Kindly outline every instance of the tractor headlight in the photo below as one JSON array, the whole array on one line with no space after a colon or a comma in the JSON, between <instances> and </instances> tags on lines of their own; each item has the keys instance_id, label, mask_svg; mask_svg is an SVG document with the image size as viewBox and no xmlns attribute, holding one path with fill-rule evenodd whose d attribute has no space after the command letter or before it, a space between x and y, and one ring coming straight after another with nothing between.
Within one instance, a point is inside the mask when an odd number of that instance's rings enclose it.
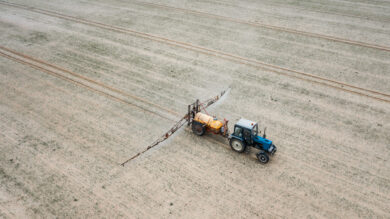
<instances>
[{"instance_id":1,"label":"tractor headlight","mask_svg":"<svg viewBox=\"0 0 390 219\"><path fill-rule=\"evenodd\" d=\"M274 154L276 151L277 150L275 145L272 144L269 149L269 152L272 154Z\"/></svg>"}]
</instances>

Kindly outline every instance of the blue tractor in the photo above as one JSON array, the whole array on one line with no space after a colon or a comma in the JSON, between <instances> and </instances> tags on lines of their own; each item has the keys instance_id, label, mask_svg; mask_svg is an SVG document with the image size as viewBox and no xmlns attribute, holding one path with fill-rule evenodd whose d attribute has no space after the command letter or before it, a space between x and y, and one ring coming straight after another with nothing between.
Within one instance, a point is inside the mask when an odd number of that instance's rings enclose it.
<instances>
[{"instance_id":1,"label":"blue tractor","mask_svg":"<svg viewBox=\"0 0 390 219\"><path fill-rule=\"evenodd\" d=\"M262 137L258 135L258 124L249 120L241 119L235 124L233 133L229 137L229 141L231 148L235 151L240 153L244 152L247 146L251 146L256 148L260 150L256 155L259 161L264 164L269 161L269 155L273 155L277 149L275 145L270 140L266 139L265 129Z\"/></svg>"}]
</instances>

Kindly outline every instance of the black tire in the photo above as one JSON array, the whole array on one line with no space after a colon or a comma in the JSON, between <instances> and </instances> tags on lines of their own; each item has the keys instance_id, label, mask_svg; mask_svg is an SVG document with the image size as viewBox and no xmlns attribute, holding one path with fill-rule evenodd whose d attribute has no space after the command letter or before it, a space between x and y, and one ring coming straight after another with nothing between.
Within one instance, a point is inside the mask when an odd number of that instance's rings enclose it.
<instances>
[{"instance_id":1,"label":"black tire","mask_svg":"<svg viewBox=\"0 0 390 219\"><path fill-rule=\"evenodd\" d=\"M269 159L269 156L265 153L263 152L261 152L257 154L257 157L260 163L264 164L268 163Z\"/></svg>"},{"instance_id":2,"label":"black tire","mask_svg":"<svg viewBox=\"0 0 390 219\"><path fill-rule=\"evenodd\" d=\"M193 120L192 129L193 131L196 135L201 136L205 134L206 129L204 125L198 122L194 121Z\"/></svg>"},{"instance_id":3,"label":"black tire","mask_svg":"<svg viewBox=\"0 0 390 219\"><path fill-rule=\"evenodd\" d=\"M240 140L232 138L230 141L230 145L232 149L233 150L239 153L241 153L245 151L246 147L246 145Z\"/></svg>"}]
</instances>

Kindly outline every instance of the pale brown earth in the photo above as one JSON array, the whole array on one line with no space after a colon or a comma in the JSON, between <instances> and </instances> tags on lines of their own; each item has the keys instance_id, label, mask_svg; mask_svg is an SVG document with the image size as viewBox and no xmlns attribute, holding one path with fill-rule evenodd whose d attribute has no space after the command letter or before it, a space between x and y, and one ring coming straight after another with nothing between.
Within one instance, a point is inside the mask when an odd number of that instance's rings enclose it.
<instances>
[{"instance_id":1,"label":"pale brown earth","mask_svg":"<svg viewBox=\"0 0 390 219\"><path fill-rule=\"evenodd\" d=\"M2 46L61 67L120 90L135 97L114 94L134 105L149 109L157 115L113 99L78 85L0 56L0 218L117 218L257 218L390 218L390 103L293 78L179 47L129 34L112 31L23 9L0 4L0 41ZM9 0L14 3L30 6L180 41L324 77L390 95L390 51L290 33L152 5L134 1L72 0L67 1ZM390 1L361 0L287 1L256 0L186 1L153 1L153 3L215 14L227 17L327 35L386 47L390 47ZM241 117L260 122L261 129L266 126L268 136L278 147L278 151L268 164L262 165L256 160L254 148L241 155L232 151L225 140L211 135L197 137L186 126L168 140L122 167L120 163L142 150L171 127L180 117L136 98L140 98L183 115L187 105L197 98L204 100L230 87L230 91L225 98L209 109L210 113L230 120L230 128Z\"/></svg>"}]
</instances>

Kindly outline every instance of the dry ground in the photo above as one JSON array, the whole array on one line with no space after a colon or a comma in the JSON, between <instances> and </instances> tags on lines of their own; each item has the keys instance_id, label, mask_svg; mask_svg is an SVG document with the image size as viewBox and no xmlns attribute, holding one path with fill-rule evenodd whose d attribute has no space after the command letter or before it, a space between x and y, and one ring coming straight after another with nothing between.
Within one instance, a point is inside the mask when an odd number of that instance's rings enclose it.
<instances>
[{"instance_id":1,"label":"dry ground","mask_svg":"<svg viewBox=\"0 0 390 219\"><path fill-rule=\"evenodd\" d=\"M4 57L0 58L0 218L56 217L201 218L277 217L338 218L390 218L390 103L295 79L213 56L124 33L120 33L32 11L0 4L0 41L3 46L64 68L182 114L188 104L197 98L206 99L229 87L230 91L226 98L210 109L213 114L230 119L231 127L241 117L258 121L278 147L278 152L267 165L260 165L255 158L255 149L242 154L234 153L225 141L210 135L199 138L186 127L168 141L122 167L120 163L143 149L167 130L180 117L169 115L167 119L135 107L140 106L165 115L160 109L134 98L120 96L135 105L123 104L105 96ZM103 1L71 0L67 1L13 0L12 2L177 40L340 81L389 94L390 90L390 51L355 45L255 26L147 4L143 2L118 0ZM390 2L378 0L274 1L268 0L222 1L182 1L170 0L153 3L216 14L224 16L390 47Z\"/></svg>"}]
</instances>

